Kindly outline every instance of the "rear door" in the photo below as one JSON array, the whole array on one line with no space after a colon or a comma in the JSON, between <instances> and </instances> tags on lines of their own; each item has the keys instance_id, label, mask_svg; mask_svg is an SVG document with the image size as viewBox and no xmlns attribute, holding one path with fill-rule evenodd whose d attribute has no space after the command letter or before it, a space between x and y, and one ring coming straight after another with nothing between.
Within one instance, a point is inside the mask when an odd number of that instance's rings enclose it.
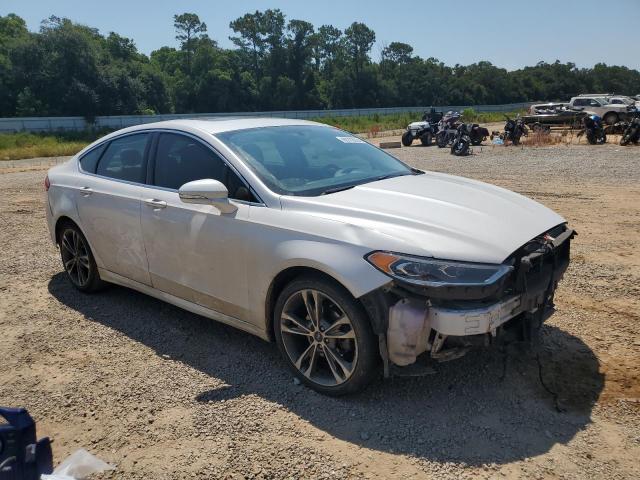
<instances>
[{"instance_id":1,"label":"rear door","mask_svg":"<svg viewBox=\"0 0 640 480\"><path fill-rule=\"evenodd\" d=\"M247 186L219 155L208 146L191 136L176 133L164 132L159 135L155 148L154 161L151 165L149 183L142 199L141 221L149 267L150 276L153 287L192 302L239 319L246 319L248 297L246 251L249 228L249 207L255 200ZM213 206L183 203L178 196L178 189L187 182L207 178L218 180L227 186L230 198L239 209L231 214L223 214Z\"/></svg>"},{"instance_id":2,"label":"rear door","mask_svg":"<svg viewBox=\"0 0 640 480\"><path fill-rule=\"evenodd\" d=\"M126 135L112 140L98 152L92 156L86 155L79 163L83 172L76 201L84 232L95 254L100 267L133 280L149 285L150 282L140 223L140 200L147 169L147 157L151 136L151 132Z\"/></svg>"}]
</instances>

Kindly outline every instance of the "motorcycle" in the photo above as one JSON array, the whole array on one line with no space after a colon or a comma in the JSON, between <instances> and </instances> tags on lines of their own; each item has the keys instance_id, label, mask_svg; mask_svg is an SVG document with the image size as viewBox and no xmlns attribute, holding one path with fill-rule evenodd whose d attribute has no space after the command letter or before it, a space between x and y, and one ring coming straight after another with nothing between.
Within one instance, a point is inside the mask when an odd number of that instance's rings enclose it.
<instances>
[{"instance_id":1,"label":"motorcycle","mask_svg":"<svg viewBox=\"0 0 640 480\"><path fill-rule=\"evenodd\" d=\"M597 115L590 115L583 118L583 129L576 135L579 137L585 134L589 144L593 145L597 145L606 143L606 135L602 123L602 119Z\"/></svg>"},{"instance_id":2,"label":"motorcycle","mask_svg":"<svg viewBox=\"0 0 640 480\"><path fill-rule=\"evenodd\" d=\"M528 136L528 129L523 120L519 117L514 120L509 117L505 115L506 121L507 119L504 129L504 142L510 141L514 145L518 145L522 136Z\"/></svg>"},{"instance_id":3,"label":"motorcycle","mask_svg":"<svg viewBox=\"0 0 640 480\"><path fill-rule=\"evenodd\" d=\"M624 131L622 137L620 141L620 146L625 146L631 143L639 144L640 140L640 115L636 114L633 119L629 122Z\"/></svg>"},{"instance_id":4,"label":"motorcycle","mask_svg":"<svg viewBox=\"0 0 640 480\"><path fill-rule=\"evenodd\" d=\"M450 153L457 156L463 156L467 155L471 153L470 148L471 143L472 145L472 136L474 125L472 124L466 124L462 123L457 128L455 137L452 143Z\"/></svg>"},{"instance_id":5,"label":"motorcycle","mask_svg":"<svg viewBox=\"0 0 640 480\"><path fill-rule=\"evenodd\" d=\"M444 148L452 144L455 138L459 124L458 122L461 116L459 112L449 111L441 119L438 124L438 129L436 135L436 143L439 148Z\"/></svg>"},{"instance_id":6,"label":"motorcycle","mask_svg":"<svg viewBox=\"0 0 640 480\"><path fill-rule=\"evenodd\" d=\"M470 135L471 143L473 146L477 146L481 145L482 141L484 141L489 134L488 128L481 127L477 124L471 124L469 135Z\"/></svg>"}]
</instances>

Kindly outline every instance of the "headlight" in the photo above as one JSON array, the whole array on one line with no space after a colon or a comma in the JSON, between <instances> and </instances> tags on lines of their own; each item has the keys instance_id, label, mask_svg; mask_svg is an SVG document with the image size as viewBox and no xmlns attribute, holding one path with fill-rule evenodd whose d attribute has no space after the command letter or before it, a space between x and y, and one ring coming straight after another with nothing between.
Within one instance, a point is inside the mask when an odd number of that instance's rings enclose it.
<instances>
[{"instance_id":1,"label":"headlight","mask_svg":"<svg viewBox=\"0 0 640 480\"><path fill-rule=\"evenodd\" d=\"M377 251L365 256L366 260L381 271L392 277L401 281L417 285L431 287L454 286L485 286L493 284L512 271L513 267L506 265L502 265L460 262L410 256L386 252Z\"/></svg>"}]
</instances>

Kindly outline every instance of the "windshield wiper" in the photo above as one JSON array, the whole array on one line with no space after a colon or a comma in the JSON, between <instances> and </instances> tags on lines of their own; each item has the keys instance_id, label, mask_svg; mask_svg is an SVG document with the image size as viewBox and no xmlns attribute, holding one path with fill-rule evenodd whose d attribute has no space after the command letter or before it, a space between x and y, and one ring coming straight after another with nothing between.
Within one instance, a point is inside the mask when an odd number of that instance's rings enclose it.
<instances>
[{"instance_id":1,"label":"windshield wiper","mask_svg":"<svg viewBox=\"0 0 640 480\"><path fill-rule=\"evenodd\" d=\"M393 178L407 175L404 173L394 173L390 174L379 176L371 180L372 181L378 181L386 179Z\"/></svg>"},{"instance_id":2,"label":"windshield wiper","mask_svg":"<svg viewBox=\"0 0 640 480\"><path fill-rule=\"evenodd\" d=\"M339 192L347 190L355 187L355 185L345 185L347 186L342 186L329 189L326 190L321 193L321 195L325 195Z\"/></svg>"}]
</instances>

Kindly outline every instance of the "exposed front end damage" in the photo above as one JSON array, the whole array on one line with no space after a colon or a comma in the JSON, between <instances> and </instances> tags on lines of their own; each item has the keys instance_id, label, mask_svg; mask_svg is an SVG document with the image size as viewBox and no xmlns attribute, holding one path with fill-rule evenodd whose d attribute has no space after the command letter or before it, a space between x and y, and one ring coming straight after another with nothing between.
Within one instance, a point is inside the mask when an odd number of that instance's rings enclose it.
<instances>
[{"instance_id":1,"label":"exposed front end damage","mask_svg":"<svg viewBox=\"0 0 640 480\"><path fill-rule=\"evenodd\" d=\"M508 340L534 340L543 323L553 312L554 293L569 264L570 241L577 234L563 224L531 240L514 252L504 263L511 268L511 272L496 284L471 287L449 287L427 288L396 281L390 286L371 293L361 299L373 320L374 328L380 339L380 352L385 364L385 376L389 376L392 370L401 372L403 367L414 364L419 356L427 351L430 358L437 361L446 361L461 357L473 346L486 346Z\"/></svg>"}]
</instances>

